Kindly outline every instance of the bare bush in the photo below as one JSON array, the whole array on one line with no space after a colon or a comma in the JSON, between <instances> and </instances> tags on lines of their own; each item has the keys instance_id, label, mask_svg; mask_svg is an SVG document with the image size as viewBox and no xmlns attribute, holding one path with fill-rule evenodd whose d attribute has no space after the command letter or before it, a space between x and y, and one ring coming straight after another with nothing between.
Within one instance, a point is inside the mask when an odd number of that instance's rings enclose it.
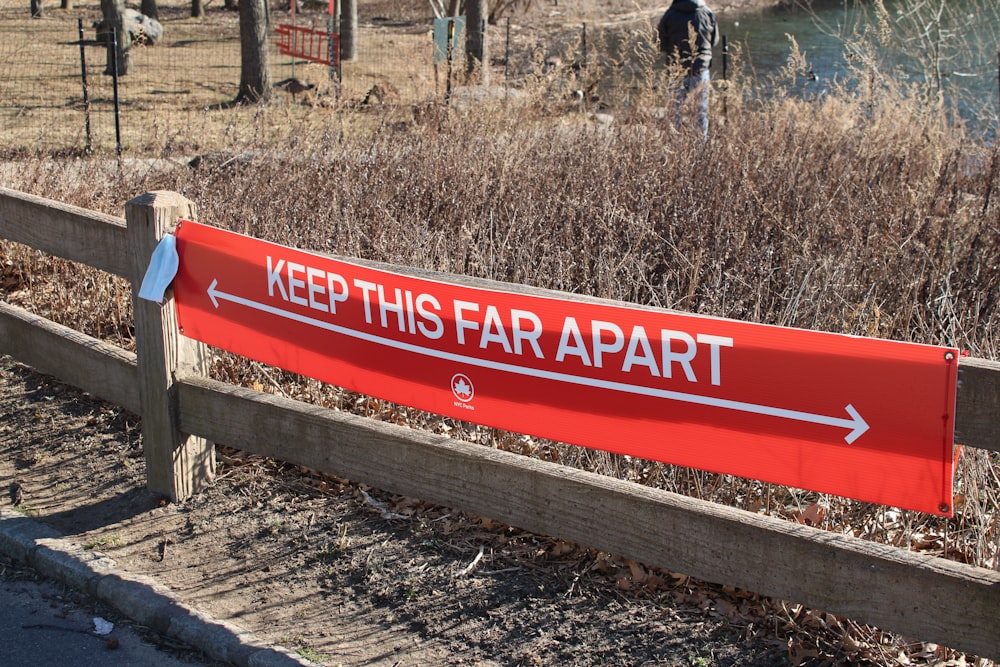
<instances>
[{"instance_id":1,"label":"bare bush","mask_svg":"<svg viewBox=\"0 0 1000 667\"><path fill-rule=\"evenodd\" d=\"M968 134L901 88L851 89L813 101L780 98L748 106L737 93L739 81L713 97L715 120L709 141L673 131L656 106L657 93L646 89L611 125L555 107L537 95L461 108L395 108L323 117L329 121L282 131L274 110L261 109L254 126L233 130L225 154L205 155L196 168L108 170L99 163L30 158L8 180L16 188L119 215L127 198L148 190L173 189L198 203L201 221L283 244L320 251L750 321L961 347L977 356L997 358L1000 272L1000 150ZM822 527L990 567L1000 560L998 455L967 451L958 470L956 516L950 520L546 442L426 415L225 355L213 371L223 379L596 471L756 511L799 519L806 508L820 503ZM127 286L4 242L0 296L117 343L129 337Z\"/></svg>"}]
</instances>

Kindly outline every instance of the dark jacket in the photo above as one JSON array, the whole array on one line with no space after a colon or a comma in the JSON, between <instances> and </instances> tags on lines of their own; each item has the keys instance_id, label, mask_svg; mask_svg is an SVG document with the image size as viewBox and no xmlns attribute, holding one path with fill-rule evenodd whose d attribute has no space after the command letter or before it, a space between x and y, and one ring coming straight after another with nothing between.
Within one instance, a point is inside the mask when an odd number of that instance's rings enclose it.
<instances>
[{"instance_id":1,"label":"dark jacket","mask_svg":"<svg viewBox=\"0 0 1000 667\"><path fill-rule=\"evenodd\" d=\"M674 0L659 22L658 30L661 51L667 53L668 63L677 62L673 59L679 58L679 62L685 69L688 76L695 76L710 68L712 57L712 47L719 42L719 33L717 21L713 13L702 0ZM695 34L695 43L690 45L690 27Z\"/></svg>"}]
</instances>

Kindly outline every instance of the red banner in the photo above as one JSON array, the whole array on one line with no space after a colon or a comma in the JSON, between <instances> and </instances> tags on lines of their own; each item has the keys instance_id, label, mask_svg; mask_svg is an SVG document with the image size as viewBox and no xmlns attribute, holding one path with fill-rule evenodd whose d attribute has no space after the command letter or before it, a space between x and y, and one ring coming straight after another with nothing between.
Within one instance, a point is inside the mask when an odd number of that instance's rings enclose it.
<instances>
[{"instance_id":1,"label":"red banner","mask_svg":"<svg viewBox=\"0 0 1000 667\"><path fill-rule=\"evenodd\" d=\"M180 268L173 284L181 333L197 340L336 385L437 414L535 436L643 458L938 514L951 515L957 353L956 349L738 322L610 302L598 303L474 287L366 267L186 221L176 231Z\"/></svg>"}]
</instances>

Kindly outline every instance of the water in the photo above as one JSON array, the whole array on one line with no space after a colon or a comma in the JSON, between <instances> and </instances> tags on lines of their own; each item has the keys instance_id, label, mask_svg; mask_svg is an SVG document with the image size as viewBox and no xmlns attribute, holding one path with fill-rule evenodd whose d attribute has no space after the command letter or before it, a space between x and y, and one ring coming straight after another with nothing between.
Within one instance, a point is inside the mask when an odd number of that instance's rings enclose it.
<instances>
[{"instance_id":1,"label":"water","mask_svg":"<svg viewBox=\"0 0 1000 667\"><path fill-rule=\"evenodd\" d=\"M1000 8L995 0L884 0L893 37L870 52L878 60L878 71L898 83L907 82L917 85L921 91L940 92L944 100L975 125L996 128L998 112L998 50L1000 46ZM850 47L866 27L876 26L873 4L845 0L816 0L809 6L780 7L736 17L719 14L720 32L727 37L733 56L730 70L752 75L767 92L780 86L795 94L820 96L838 83L852 84L852 62L860 52ZM790 82L776 76L786 65L793 46L787 35L793 35L806 61L809 74ZM721 47L716 54L713 77L722 76ZM925 37L918 37L917 24L926 29Z\"/></svg>"}]
</instances>

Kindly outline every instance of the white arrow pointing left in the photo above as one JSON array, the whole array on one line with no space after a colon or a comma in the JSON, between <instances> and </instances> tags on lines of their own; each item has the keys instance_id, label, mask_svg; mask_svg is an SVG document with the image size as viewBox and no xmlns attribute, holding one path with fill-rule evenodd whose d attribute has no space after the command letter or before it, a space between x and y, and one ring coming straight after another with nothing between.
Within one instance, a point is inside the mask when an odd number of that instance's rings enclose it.
<instances>
[{"instance_id":1,"label":"white arrow pointing left","mask_svg":"<svg viewBox=\"0 0 1000 667\"><path fill-rule=\"evenodd\" d=\"M849 430L843 440L850 445L871 428L852 404L847 404L844 409L848 417L838 417L745 402L653 388L550 371L492 361L420 346L348 328L227 293L218 289L218 280L214 279L206 292L216 309L221 301L227 301L260 311L361 340L435 358L532 377L546 379L621 392L768 416L783 419L829 426Z\"/></svg>"}]
</instances>

